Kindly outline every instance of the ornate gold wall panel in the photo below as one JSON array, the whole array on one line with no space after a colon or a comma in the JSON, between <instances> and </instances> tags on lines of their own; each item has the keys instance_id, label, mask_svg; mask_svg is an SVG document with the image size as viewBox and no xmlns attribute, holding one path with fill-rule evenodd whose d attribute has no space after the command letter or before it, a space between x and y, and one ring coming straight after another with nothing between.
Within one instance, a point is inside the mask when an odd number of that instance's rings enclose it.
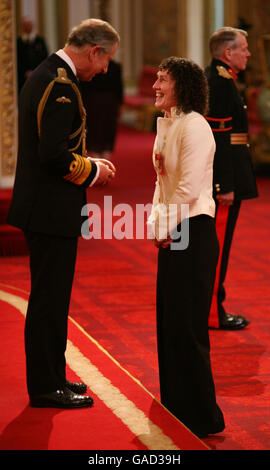
<instances>
[{"instance_id":1,"label":"ornate gold wall panel","mask_svg":"<svg viewBox=\"0 0 270 470\"><path fill-rule=\"evenodd\" d=\"M248 66L246 75L247 85L251 86L260 85L264 82L263 69L263 65L261 61L260 51L258 45L258 40L262 35L270 33L270 2L263 0L238 0L238 8L239 16L242 17L249 26L248 33L248 38L249 48L252 54L248 62Z\"/></svg>"},{"instance_id":2,"label":"ornate gold wall panel","mask_svg":"<svg viewBox=\"0 0 270 470\"><path fill-rule=\"evenodd\" d=\"M68 18L69 17L68 4L67 0L58 0L55 2L56 4L57 19L56 21L57 29L58 43L58 47L61 48L65 45L67 37L69 33ZM43 0L43 4L45 0Z\"/></svg>"},{"instance_id":3,"label":"ornate gold wall panel","mask_svg":"<svg viewBox=\"0 0 270 470\"><path fill-rule=\"evenodd\" d=\"M239 1L237 0L224 0L224 20L225 26L229 26L236 27L238 22L239 8Z\"/></svg>"},{"instance_id":4,"label":"ornate gold wall panel","mask_svg":"<svg viewBox=\"0 0 270 470\"><path fill-rule=\"evenodd\" d=\"M179 21L178 17L179 13L179 4L178 0L170 0L168 3L160 0L148 0L143 3L143 42L144 46L143 55L143 64L158 65L163 58L173 55L178 55L179 40L178 35Z\"/></svg>"},{"instance_id":5,"label":"ornate gold wall panel","mask_svg":"<svg viewBox=\"0 0 270 470\"><path fill-rule=\"evenodd\" d=\"M17 94L14 70L15 59L14 26L14 2L10 0L0 0L0 120L1 148L0 152L1 164L1 177L11 176L15 173L16 159L15 149L16 147L16 114Z\"/></svg>"}]
</instances>

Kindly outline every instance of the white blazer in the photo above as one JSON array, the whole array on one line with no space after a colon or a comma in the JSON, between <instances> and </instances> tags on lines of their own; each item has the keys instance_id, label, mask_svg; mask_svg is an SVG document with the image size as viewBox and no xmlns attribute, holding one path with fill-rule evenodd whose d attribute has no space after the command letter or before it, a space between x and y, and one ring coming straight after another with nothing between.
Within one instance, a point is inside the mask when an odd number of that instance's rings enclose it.
<instances>
[{"instance_id":1,"label":"white blazer","mask_svg":"<svg viewBox=\"0 0 270 470\"><path fill-rule=\"evenodd\" d=\"M176 108L172 108L172 117L157 118L157 133L153 150L153 161L157 174L157 178L153 201L152 210L148 222L153 236L159 240L166 239L174 228L185 218L205 214L215 217L215 203L212 196L213 162L215 150L215 141L210 126L202 115L193 111L187 114L180 112ZM162 174L160 174L155 155L162 154ZM188 214L180 209L183 204L188 205Z\"/></svg>"}]
</instances>

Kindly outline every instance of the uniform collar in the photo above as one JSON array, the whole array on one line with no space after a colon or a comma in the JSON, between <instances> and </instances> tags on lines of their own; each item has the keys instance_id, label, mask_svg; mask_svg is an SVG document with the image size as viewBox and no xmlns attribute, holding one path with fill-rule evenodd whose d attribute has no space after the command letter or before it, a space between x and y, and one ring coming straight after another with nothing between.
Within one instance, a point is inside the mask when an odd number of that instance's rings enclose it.
<instances>
[{"instance_id":1,"label":"uniform collar","mask_svg":"<svg viewBox=\"0 0 270 470\"><path fill-rule=\"evenodd\" d=\"M63 49L61 49L57 51L56 54L57 55L68 64L75 76L77 76L77 73L76 68L73 62L69 56L65 53Z\"/></svg>"},{"instance_id":2,"label":"uniform collar","mask_svg":"<svg viewBox=\"0 0 270 470\"><path fill-rule=\"evenodd\" d=\"M37 35L35 34L37 33L31 33L29 34L22 34L21 39L25 42L33 42L35 39Z\"/></svg>"}]
</instances>

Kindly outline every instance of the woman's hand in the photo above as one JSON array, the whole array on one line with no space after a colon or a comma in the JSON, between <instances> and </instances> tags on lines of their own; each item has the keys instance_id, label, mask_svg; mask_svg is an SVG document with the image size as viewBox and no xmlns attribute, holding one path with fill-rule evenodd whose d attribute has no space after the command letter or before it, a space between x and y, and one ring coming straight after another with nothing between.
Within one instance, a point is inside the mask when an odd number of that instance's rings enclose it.
<instances>
[{"instance_id":1,"label":"woman's hand","mask_svg":"<svg viewBox=\"0 0 270 470\"><path fill-rule=\"evenodd\" d=\"M154 242L155 246L158 248L167 248L172 242L172 240L169 236L168 238L163 240L159 240L155 239Z\"/></svg>"}]
</instances>

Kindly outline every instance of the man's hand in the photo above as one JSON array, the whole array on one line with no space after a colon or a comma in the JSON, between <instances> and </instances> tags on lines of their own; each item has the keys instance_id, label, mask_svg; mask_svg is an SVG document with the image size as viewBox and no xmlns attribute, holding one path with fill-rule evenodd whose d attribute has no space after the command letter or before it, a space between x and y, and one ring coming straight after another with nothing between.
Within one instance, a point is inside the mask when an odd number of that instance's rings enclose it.
<instances>
[{"instance_id":1,"label":"man's hand","mask_svg":"<svg viewBox=\"0 0 270 470\"><path fill-rule=\"evenodd\" d=\"M94 184L94 186L97 185L104 185L108 183L111 179L115 177L116 169L112 162L106 159L98 158L96 158L92 157L86 150L86 157L98 164L100 170L99 171L99 175L97 179Z\"/></svg>"},{"instance_id":2,"label":"man's hand","mask_svg":"<svg viewBox=\"0 0 270 470\"><path fill-rule=\"evenodd\" d=\"M218 194L216 197L220 204L228 206L232 205L234 201L234 192L232 191L227 193L222 194Z\"/></svg>"},{"instance_id":3,"label":"man's hand","mask_svg":"<svg viewBox=\"0 0 270 470\"><path fill-rule=\"evenodd\" d=\"M116 168L115 167L112 163L111 161L105 159L99 158L92 158L91 156L91 160L93 160L95 162L99 162L103 163L111 169L114 173L116 172Z\"/></svg>"},{"instance_id":4,"label":"man's hand","mask_svg":"<svg viewBox=\"0 0 270 470\"><path fill-rule=\"evenodd\" d=\"M115 172L110 169L109 165L102 163L104 162L99 161L98 163L99 167L99 175L97 179L94 184L95 185L105 185L115 176Z\"/></svg>"}]
</instances>

